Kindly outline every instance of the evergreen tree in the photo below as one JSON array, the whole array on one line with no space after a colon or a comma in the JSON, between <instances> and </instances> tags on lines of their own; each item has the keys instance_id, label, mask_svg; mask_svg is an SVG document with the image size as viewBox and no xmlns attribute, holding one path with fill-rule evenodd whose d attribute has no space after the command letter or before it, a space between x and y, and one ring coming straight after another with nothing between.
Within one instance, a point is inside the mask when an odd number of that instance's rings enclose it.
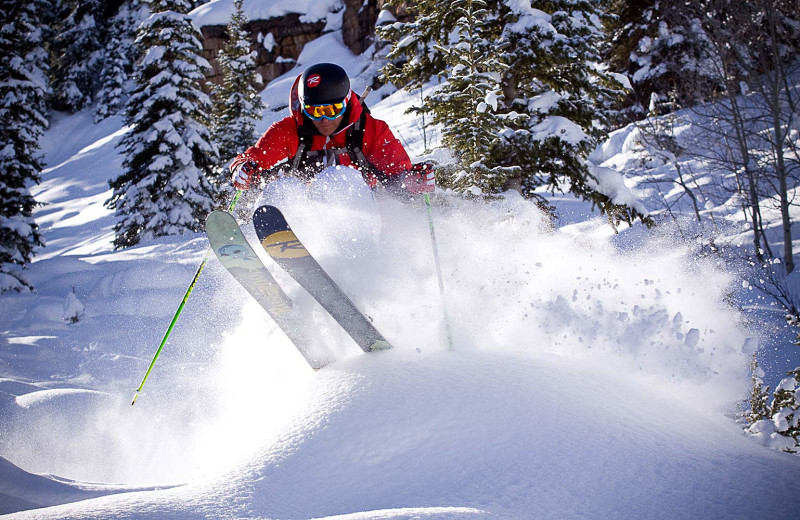
<instances>
[{"instance_id":1,"label":"evergreen tree","mask_svg":"<svg viewBox=\"0 0 800 520\"><path fill-rule=\"evenodd\" d=\"M754 354L750 365L751 371L751 383L750 410L746 417L746 421L748 426L769 417L769 395L770 387L765 387L763 381L764 373L758 364L756 355Z\"/></svg>"},{"instance_id":2,"label":"evergreen tree","mask_svg":"<svg viewBox=\"0 0 800 520\"><path fill-rule=\"evenodd\" d=\"M605 16L599 0L557 0L548 2L533 2L531 8L519 2L507 1L510 8L503 37L509 44L503 60L509 65L504 80L504 93L511 110L524 116L511 122L505 131L505 143L499 150L498 160L502 166L519 166L518 176L509 180L509 186L518 185L523 195L535 197L537 189L544 187L551 191L566 188L575 195L593 202L615 224L621 220L630 222L635 218L651 221L634 209L616 204L602 192L589 170L586 158L609 127L609 122L622 95L622 87L601 64L604 36L602 21Z\"/></svg>"},{"instance_id":3,"label":"evergreen tree","mask_svg":"<svg viewBox=\"0 0 800 520\"><path fill-rule=\"evenodd\" d=\"M499 19L489 12L485 0L456 0L449 5L452 12L458 15L455 29L458 40L448 46L436 46L436 50L442 53L449 70L448 80L430 97L434 107L434 122L443 124L443 143L459 153L462 165L455 177L448 182L459 192L492 193L503 187L506 176L504 170L488 161L499 141L498 131L503 126L500 101L502 97L500 79L505 67L498 59L498 49L497 39L501 30Z\"/></svg>"},{"instance_id":4,"label":"evergreen tree","mask_svg":"<svg viewBox=\"0 0 800 520\"><path fill-rule=\"evenodd\" d=\"M420 0L410 4L400 0L387 0L386 7L392 6L408 11L414 18L407 22L396 21L376 28L376 34L381 40L381 47L385 43L390 43L385 55L386 64L381 69L382 79L408 91L419 90L419 104L410 106L405 112L421 116L423 142L427 153L428 150L428 135L426 126L426 116L433 108L429 99L425 99L424 88L432 78L446 78L446 64L444 54L439 49L449 47L450 35L455 26L455 20L447 15L449 2L442 0Z\"/></svg>"},{"instance_id":5,"label":"evergreen tree","mask_svg":"<svg viewBox=\"0 0 800 520\"><path fill-rule=\"evenodd\" d=\"M785 447L784 451L792 453L800 453L800 366L787 373L788 377L784 378L776 388L771 406L772 419L777 433L794 441L792 446Z\"/></svg>"},{"instance_id":6,"label":"evergreen tree","mask_svg":"<svg viewBox=\"0 0 800 520\"><path fill-rule=\"evenodd\" d=\"M141 5L140 0L129 0L131 1L121 6L119 11L111 20L102 60L102 68L99 80L100 88L96 96L97 104L95 115L96 122L111 116L119 114L124 108L128 93L127 85L133 71L134 64L137 60L137 47L134 43L138 24L141 17Z\"/></svg>"},{"instance_id":7,"label":"evergreen tree","mask_svg":"<svg viewBox=\"0 0 800 520\"><path fill-rule=\"evenodd\" d=\"M207 127L211 101L199 88L204 79L202 70L210 65L199 54L201 48L196 31L187 15L189 8L188 0L151 0L149 4L152 14L140 27L136 45L141 47L143 56L135 75L135 87L126 106L125 119L131 130L119 143L124 155L122 175L109 182L114 193L107 203L117 214L115 247L120 248L135 245L143 239L200 230L205 217L213 208L213 188L209 178L218 155Z\"/></svg>"},{"instance_id":8,"label":"evergreen tree","mask_svg":"<svg viewBox=\"0 0 800 520\"><path fill-rule=\"evenodd\" d=\"M242 0L234 1L235 10L228 26L229 40L218 56L218 60L222 73L222 85L214 87L212 94L214 119L213 124L214 140L219 149L219 161L215 169L217 182L219 191L228 186L226 172L228 163L240 152L245 143L253 143L257 139L256 124L261 119L264 106L254 84L262 79L255 72L255 52L250 50L250 44L245 27L247 20L242 10Z\"/></svg>"},{"instance_id":9,"label":"evergreen tree","mask_svg":"<svg viewBox=\"0 0 800 520\"><path fill-rule=\"evenodd\" d=\"M604 41L602 0L548 0L544 1L492 0L445 2L429 0L415 3L417 18L412 22L390 24L379 33L394 44L387 57L394 61L383 70L386 77L400 86L416 88L439 76L448 82L418 110L435 114L436 121L442 124L446 144L461 152L466 163L453 179L442 179L461 189L497 192L514 188L527 197L543 200L537 189L567 190L596 204L615 223L639 218L652 222L637 210L613 203L590 172L586 159L610 124L623 93L621 84L601 64ZM453 106L473 111L470 119L454 112ZM484 105L474 104L478 91L484 92ZM475 112L491 105L492 111ZM472 151L483 158L475 162ZM502 93L496 93L499 81Z\"/></svg>"},{"instance_id":10,"label":"evergreen tree","mask_svg":"<svg viewBox=\"0 0 800 520\"><path fill-rule=\"evenodd\" d=\"M406 6L413 16L413 20L408 22L396 22L376 29L377 36L392 44L386 57L388 62L382 69L383 77L397 86L412 90L424 87L433 78L446 78L448 66L444 49L451 47L451 36L459 18L455 10L450 9L451 0L419 0L408 6L403 0L388 0L387 6ZM409 109L409 113L430 113L433 108L428 99L423 101L420 106Z\"/></svg>"},{"instance_id":11,"label":"evergreen tree","mask_svg":"<svg viewBox=\"0 0 800 520\"><path fill-rule=\"evenodd\" d=\"M636 119L642 118L654 107L669 102L682 106L689 106L719 90L723 85L717 53L707 34L706 27L709 16L715 16L708 0L689 2L678 0L642 0L634 2L619 0L614 0L611 5L620 12L617 22L611 25L614 46L608 57L612 68L631 77L633 88L629 102L631 116ZM735 10L739 5L730 4ZM674 105L667 110L675 110Z\"/></svg>"},{"instance_id":12,"label":"evergreen tree","mask_svg":"<svg viewBox=\"0 0 800 520\"><path fill-rule=\"evenodd\" d=\"M100 78L101 87L97 95L98 104L95 110L95 123L119 113L124 109L127 94L126 85L131 72L130 51L134 48L114 33L109 39L104 52L103 66Z\"/></svg>"},{"instance_id":13,"label":"evergreen tree","mask_svg":"<svg viewBox=\"0 0 800 520\"><path fill-rule=\"evenodd\" d=\"M65 18L61 23L51 47L52 65L51 69L52 77L52 105L54 109L74 112L80 110L92 103L95 90L99 87L97 79L100 70L103 51L103 37L101 29L103 6L100 0L82 0L71 2L72 6Z\"/></svg>"},{"instance_id":14,"label":"evergreen tree","mask_svg":"<svg viewBox=\"0 0 800 520\"><path fill-rule=\"evenodd\" d=\"M774 393L772 403L764 410L752 413L748 418L748 426L745 431L749 434L759 439L764 445L773 449L795 454L800 453L800 366L787 373L788 377L784 378L778 385ZM757 398L758 404L754 406L754 410L761 407L761 401L766 398L759 389Z\"/></svg>"},{"instance_id":15,"label":"evergreen tree","mask_svg":"<svg viewBox=\"0 0 800 520\"><path fill-rule=\"evenodd\" d=\"M3 122L3 130L0 134L0 292L33 289L19 271L31 261L34 247L43 245L42 237L32 216L32 211L37 204L27 188L30 183L38 183L42 165L38 142L47 127L45 97L48 91L47 80L47 54L43 47L45 30L41 24L48 3L39 0L20 2L13 0L0 0L0 118Z\"/></svg>"}]
</instances>

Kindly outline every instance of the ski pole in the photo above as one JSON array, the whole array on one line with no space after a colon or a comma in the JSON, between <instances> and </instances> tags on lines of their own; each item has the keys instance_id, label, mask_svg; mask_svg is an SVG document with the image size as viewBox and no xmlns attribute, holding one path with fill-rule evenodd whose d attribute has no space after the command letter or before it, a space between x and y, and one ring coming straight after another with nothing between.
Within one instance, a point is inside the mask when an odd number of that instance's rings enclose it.
<instances>
[{"instance_id":1,"label":"ski pole","mask_svg":"<svg viewBox=\"0 0 800 520\"><path fill-rule=\"evenodd\" d=\"M441 298L447 338L448 350L453 351L453 340L446 302L440 261L434 227L432 208L429 193L424 193L424 200L427 207L427 212L435 265L437 273L440 294Z\"/></svg>"},{"instance_id":2,"label":"ski pole","mask_svg":"<svg viewBox=\"0 0 800 520\"><path fill-rule=\"evenodd\" d=\"M196 271L192 280L184 295L182 300L176 311L156 352L138 388L137 388L131 404L134 405L154 366L174 327L180 315L202 272L213 252L212 248L208 247L203 259ZM238 189L229 205L227 212L232 212L243 191Z\"/></svg>"}]
</instances>

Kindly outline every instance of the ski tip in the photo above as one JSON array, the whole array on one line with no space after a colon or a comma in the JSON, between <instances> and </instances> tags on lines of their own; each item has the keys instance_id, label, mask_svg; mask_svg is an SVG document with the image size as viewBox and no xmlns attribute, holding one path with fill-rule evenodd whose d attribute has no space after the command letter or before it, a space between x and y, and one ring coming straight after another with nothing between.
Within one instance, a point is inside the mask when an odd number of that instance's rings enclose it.
<instances>
[{"instance_id":1,"label":"ski tip","mask_svg":"<svg viewBox=\"0 0 800 520\"><path fill-rule=\"evenodd\" d=\"M253 223L259 240L262 240L269 235L279 231L286 231L291 229L288 223L280 210L274 206L264 205L256 209L253 216Z\"/></svg>"},{"instance_id":2,"label":"ski tip","mask_svg":"<svg viewBox=\"0 0 800 520\"><path fill-rule=\"evenodd\" d=\"M235 218L229 212L220 210L214 210L207 215L205 221L207 228L210 222L212 226L216 222L225 222Z\"/></svg>"}]
</instances>

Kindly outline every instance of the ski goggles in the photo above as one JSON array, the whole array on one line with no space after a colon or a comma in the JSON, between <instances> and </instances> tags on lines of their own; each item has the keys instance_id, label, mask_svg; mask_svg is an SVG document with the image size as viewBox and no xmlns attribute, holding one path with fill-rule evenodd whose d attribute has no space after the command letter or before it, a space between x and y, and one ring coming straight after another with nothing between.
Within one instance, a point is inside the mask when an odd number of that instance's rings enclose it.
<instances>
[{"instance_id":1,"label":"ski goggles","mask_svg":"<svg viewBox=\"0 0 800 520\"><path fill-rule=\"evenodd\" d=\"M303 105L303 111L306 116L313 120L327 119L334 120L343 114L347 106L346 100L336 103L313 105Z\"/></svg>"}]
</instances>

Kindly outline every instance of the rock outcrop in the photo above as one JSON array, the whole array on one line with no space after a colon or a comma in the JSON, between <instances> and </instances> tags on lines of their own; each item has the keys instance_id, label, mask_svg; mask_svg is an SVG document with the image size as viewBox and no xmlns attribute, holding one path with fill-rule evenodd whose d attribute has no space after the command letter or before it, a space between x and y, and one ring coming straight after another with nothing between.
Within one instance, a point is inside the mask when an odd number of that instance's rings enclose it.
<instances>
[{"instance_id":1,"label":"rock outcrop","mask_svg":"<svg viewBox=\"0 0 800 520\"><path fill-rule=\"evenodd\" d=\"M251 20L246 26L250 36L251 48L256 51L256 70L263 79L263 85L292 69L305 45L322 35L326 28L326 21L308 22L301 21L301 14L290 13L283 16L264 20ZM345 0L342 15L341 31L344 43L357 55L363 52L375 41L375 25L380 11L384 8L385 0ZM228 40L226 25L210 25L201 27L203 42L203 57L207 59L212 67L212 71L207 76L212 83L221 83L221 73L216 57Z\"/></svg>"}]
</instances>

